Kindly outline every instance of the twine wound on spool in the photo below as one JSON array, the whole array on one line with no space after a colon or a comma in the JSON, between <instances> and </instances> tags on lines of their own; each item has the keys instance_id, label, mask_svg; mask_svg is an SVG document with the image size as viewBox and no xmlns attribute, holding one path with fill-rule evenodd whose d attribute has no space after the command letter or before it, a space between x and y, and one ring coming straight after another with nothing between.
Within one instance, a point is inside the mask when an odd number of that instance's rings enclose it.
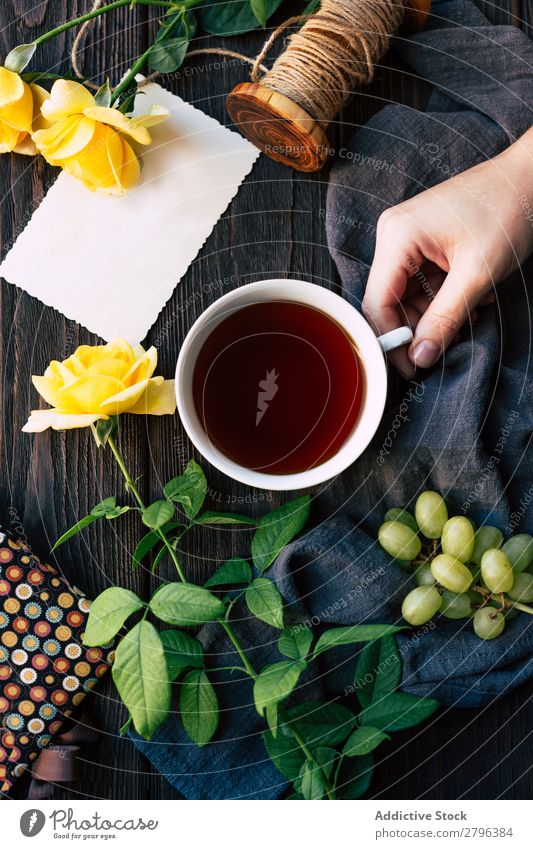
<instances>
[{"instance_id":1,"label":"twine wound on spool","mask_svg":"<svg viewBox=\"0 0 533 849\"><path fill-rule=\"evenodd\" d=\"M290 37L286 48L269 71L260 78L255 67L252 71L252 82L239 84L227 98L227 109L232 119L249 139L272 158L302 171L319 171L328 156L329 144L324 131L357 88L371 82L376 65L388 49L391 37L404 23L416 29L424 23L430 8L429 0L323 0L320 9L308 19L299 31ZM261 61L274 40L285 28L302 18L293 18L274 32L259 55Z\"/></svg>"}]
</instances>

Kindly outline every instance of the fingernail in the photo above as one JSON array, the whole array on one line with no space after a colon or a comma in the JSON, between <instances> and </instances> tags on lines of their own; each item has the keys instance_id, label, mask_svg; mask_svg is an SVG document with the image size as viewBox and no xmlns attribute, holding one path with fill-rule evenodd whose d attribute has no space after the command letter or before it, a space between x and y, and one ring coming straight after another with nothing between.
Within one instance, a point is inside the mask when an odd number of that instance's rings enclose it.
<instances>
[{"instance_id":1,"label":"fingernail","mask_svg":"<svg viewBox=\"0 0 533 849\"><path fill-rule=\"evenodd\" d=\"M410 351L410 356L417 367L424 368L429 368L434 364L441 354L441 348L437 343L431 340L424 340L416 345L411 353Z\"/></svg>"}]
</instances>

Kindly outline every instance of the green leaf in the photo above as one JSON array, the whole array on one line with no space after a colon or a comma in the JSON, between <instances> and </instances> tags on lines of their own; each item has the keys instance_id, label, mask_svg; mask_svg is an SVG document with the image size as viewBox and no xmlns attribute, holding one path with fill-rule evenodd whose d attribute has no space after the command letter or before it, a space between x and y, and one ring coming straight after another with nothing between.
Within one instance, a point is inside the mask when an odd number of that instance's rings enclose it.
<instances>
[{"instance_id":1,"label":"green leaf","mask_svg":"<svg viewBox=\"0 0 533 849\"><path fill-rule=\"evenodd\" d=\"M423 722L438 709L439 704L436 700L424 698L401 692L390 693L390 694L371 704L360 713L360 724L374 726L384 731L398 731L415 726Z\"/></svg>"},{"instance_id":2,"label":"green leaf","mask_svg":"<svg viewBox=\"0 0 533 849\"><path fill-rule=\"evenodd\" d=\"M280 594L275 585L271 580L264 578L256 578L246 590L245 597L246 603L250 612L259 619L276 628L283 629L283 602Z\"/></svg>"},{"instance_id":3,"label":"green leaf","mask_svg":"<svg viewBox=\"0 0 533 849\"><path fill-rule=\"evenodd\" d=\"M243 33L255 29L259 26L258 20L253 12L250 4L245 0L205 0L205 5L198 10L201 28L210 34L223 35ZM265 19L270 18L284 0L264 0L265 11Z\"/></svg>"},{"instance_id":4,"label":"green leaf","mask_svg":"<svg viewBox=\"0 0 533 849\"><path fill-rule=\"evenodd\" d=\"M108 514L113 512L117 508L116 501L116 496L110 496L97 504L91 509L90 514L96 518L105 518Z\"/></svg>"},{"instance_id":5,"label":"green leaf","mask_svg":"<svg viewBox=\"0 0 533 849\"><path fill-rule=\"evenodd\" d=\"M154 615L163 621L176 626L185 627L203 624L215 620L225 612L225 605L221 600L204 588L190 583L170 583L157 590L150 602L149 606Z\"/></svg>"},{"instance_id":6,"label":"green leaf","mask_svg":"<svg viewBox=\"0 0 533 849\"><path fill-rule=\"evenodd\" d=\"M393 634L403 629L399 627L387 625L373 624L375 625L355 625L336 628L331 629L323 633L317 642L314 651L314 658L326 650L339 646L363 642L380 639L385 636Z\"/></svg>"},{"instance_id":7,"label":"green leaf","mask_svg":"<svg viewBox=\"0 0 533 849\"><path fill-rule=\"evenodd\" d=\"M302 14L310 14L317 9L321 1L322 0L310 0L310 1L304 9Z\"/></svg>"},{"instance_id":8,"label":"green leaf","mask_svg":"<svg viewBox=\"0 0 533 849\"><path fill-rule=\"evenodd\" d=\"M362 726L353 731L343 747L343 754L349 757L353 757L365 755L369 753L379 746L384 741L391 738L378 728L370 726Z\"/></svg>"},{"instance_id":9,"label":"green leaf","mask_svg":"<svg viewBox=\"0 0 533 849\"><path fill-rule=\"evenodd\" d=\"M11 50L5 59L4 66L7 70L20 74L30 62L37 48L37 44L33 41L32 43L20 45Z\"/></svg>"},{"instance_id":10,"label":"green leaf","mask_svg":"<svg viewBox=\"0 0 533 849\"><path fill-rule=\"evenodd\" d=\"M95 94L94 97L97 106L106 107L110 107L112 100L112 91L108 77L105 82Z\"/></svg>"},{"instance_id":11,"label":"green leaf","mask_svg":"<svg viewBox=\"0 0 533 849\"><path fill-rule=\"evenodd\" d=\"M136 625L122 640L118 646L112 672L113 679L122 700L128 709L137 733L145 739L149 739L166 718L170 707L171 690L164 650L158 633L152 624L143 620Z\"/></svg>"},{"instance_id":12,"label":"green leaf","mask_svg":"<svg viewBox=\"0 0 533 849\"><path fill-rule=\"evenodd\" d=\"M316 800L323 799L326 793L325 784L325 777L322 768L313 761L307 759L303 765L300 774L300 786L303 797L307 800Z\"/></svg>"},{"instance_id":13,"label":"green leaf","mask_svg":"<svg viewBox=\"0 0 533 849\"><path fill-rule=\"evenodd\" d=\"M82 643L87 646L100 646L108 644L122 627L129 616L143 608L144 604L134 592L121 587L110 587L101 593L91 604L88 620Z\"/></svg>"},{"instance_id":14,"label":"green leaf","mask_svg":"<svg viewBox=\"0 0 533 849\"><path fill-rule=\"evenodd\" d=\"M269 757L278 771L291 782L296 780L299 776L300 770L305 760L305 756L294 738L278 734L276 738L269 732L263 733L263 740Z\"/></svg>"},{"instance_id":15,"label":"green leaf","mask_svg":"<svg viewBox=\"0 0 533 849\"><path fill-rule=\"evenodd\" d=\"M181 504L187 516L192 519L197 515L203 504L207 493L207 482L204 474L200 466L192 459L188 465L183 475L179 476L168 482L164 488L164 493L166 497L175 502Z\"/></svg>"},{"instance_id":16,"label":"green leaf","mask_svg":"<svg viewBox=\"0 0 533 849\"><path fill-rule=\"evenodd\" d=\"M132 568L135 569L139 566L141 562L150 552L161 539L160 535L154 531L149 531L139 542L134 553L132 563ZM163 526L160 530L166 534L174 530L179 527L184 527L175 522L169 522Z\"/></svg>"},{"instance_id":17,"label":"green leaf","mask_svg":"<svg viewBox=\"0 0 533 849\"><path fill-rule=\"evenodd\" d=\"M371 754L367 754L356 758L342 758L336 777L337 798L340 800L352 800L360 798L368 789L372 777L373 767L373 758Z\"/></svg>"},{"instance_id":18,"label":"green leaf","mask_svg":"<svg viewBox=\"0 0 533 849\"><path fill-rule=\"evenodd\" d=\"M167 38L155 44L150 53L149 65L152 70L162 73L170 73L176 70L183 64L190 42L186 34L172 38Z\"/></svg>"},{"instance_id":19,"label":"green leaf","mask_svg":"<svg viewBox=\"0 0 533 849\"><path fill-rule=\"evenodd\" d=\"M170 680L174 682L185 669L198 668L202 668L204 664L204 657L203 648L200 642L195 638L185 633L175 630L167 630L160 633L161 641L165 652Z\"/></svg>"},{"instance_id":20,"label":"green leaf","mask_svg":"<svg viewBox=\"0 0 533 849\"><path fill-rule=\"evenodd\" d=\"M266 7L265 0L250 0L250 7L254 16L262 28L266 27L267 17L267 12Z\"/></svg>"},{"instance_id":21,"label":"green leaf","mask_svg":"<svg viewBox=\"0 0 533 849\"><path fill-rule=\"evenodd\" d=\"M250 564L242 558L238 557L234 557L222 564L208 580L204 584L205 587L215 587L219 586L249 584L252 580L253 575Z\"/></svg>"},{"instance_id":22,"label":"green leaf","mask_svg":"<svg viewBox=\"0 0 533 849\"><path fill-rule=\"evenodd\" d=\"M393 636L385 636L384 638L369 643L360 653L358 657L354 679L354 684L359 702L363 708L396 690L401 682L402 672L402 664L399 651Z\"/></svg>"},{"instance_id":23,"label":"green leaf","mask_svg":"<svg viewBox=\"0 0 533 849\"><path fill-rule=\"evenodd\" d=\"M96 424L92 426L92 430L96 443L98 447L105 447L110 437L116 434L118 430L118 416L112 416L105 420L99 420ZM109 81L107 81L107 85L109 85Z\"/></svg>"},{"instance_id":24,"label":"green leaf","mask_svg":"<svg viewBox=\"0 0 533 849\"><path fill-rule=\"evenodd\" d=\"M302 530L308 519L310 510L310 499L308 495L287 503L263 517L255 534L252 541L252 554L253 560L260 574L264 573L274 561L282 549L286 545Z\"/></svg>"},{"instance_id":25,"label":"green leaf","mask_svg":"<svg viewBox=\"0 0 533 849\"><path fill-rule=\"evenodd\" d=\"M161 73L171 73L180 67L185 57L190 41L194 37L196 30L196 16L190 11L184 16L181 10L176 15L163 18L154 44L150 52L149 59L150 68Z\"/></svg>"},{"instance_id":26,"label":"green leaf","mask_svg":"<svg viewBox=\"0 0 533 849\"><path fill-rule=\"evenodd\" d=\"M219 718L219 710L217 697L214 689L203 670L196 669L188 673L181 684L180 695L180 709L183 725L188 736L198 747L202 747L209 743L217 730Z\"/></svg>"},{"instance_id":27,"label":"green leaf","mask_svg":"<svg viewBox=\"0 0 533 849\"><path fill-rule=\"evenodd\" d=\"M142 513L142 521L147 527L155 529L160 529L173 518L175 511L173 504L168 501L159 500L148 506Z\"/></svg>"},{"instance_id":28,"label":"green leaf","mask_svg":"<svg viewBox=\"0 0 533 849\"><path fill-rule=\"evenodd\" d=\"M290 735L290 729L294 726L311 748L335 746L343 742L355 727L357 720L356 716L347 708L339 704L316 701L311 701L289 709L287 727L283 732Z\"/></svg>"},{"instance_id":29,"label":"green leaf","mask_svg":"<svg viewBox=\"0 0 533 849\"><path fill-rule=\"evenodd\" d=\"M278 640L278 650L285 656L296 660L307 656L310 647L313 639L312 631L305 624L295 624L286 628Z\"/></svg>"},{"instance_id":30,"label":"green leaf","mask_svg":"<svg viewBox=\"0 0 533 849\"><path fill-rule=\"evenodd\" d=\"M326 777L330 779L332 775L335 764L339 757L339 753L334 749L330 747L319 747L314 752L315 758L321 767Z\"/></svg>"},{"instance_id":31,"label":"green leaf","mask_svg":"<svg viewBox=\"0 0 533 849\"><path fill-rule=\"evenodd\" d=\"M98 519L103 518L110 520L114 519L127 512L132 508L125 506L120 506L116 504L116 496L111 496L100 502L92 508L90 515L91 515Z\"/></svg>"},{"instance_id":32,"label":"green leaf","mask_svg":"<svg viewBox=\"0 0 533 849\"><path fill-rule=\"evenodd\" d=\"M62 535L55 543L51 550L53 552L66 541L74 536L99 518L90 514L80 520L71 528Z\"/></svg>"},{"instance_id":33,"label":"green leaf","mask_svg":"<svg viewBox=\"0 0 533 849\"><path fill-rule=\"evenodd\" d=\"M266 708L266 719L270 730L274 737L277 737L278 727L278 702L269 704Z\"/></svg>"},{"instance_id":34,"label":"green leaf","mask_svg":"<svg viewBox=\"0 0 533 849\"><path fill-rule=\"evenodd\" d=\"M195 520L196 524L209 525L237 525L241 524L253 526L257 526L258 521L252 518L237 514L212 511L207 511L203 513Z\"/></svg>"},{"instance_id":35,"label":"green leaf","mask_svg":"<svg viewBox=\"0 0 533 849\"><path fill-rule=\"evenodd\" d=\"M270 705L282 702L287 698L296 686L300 676L307 666L306 662L302 660L296 661L287 660L266 666L262 669L254 683L253 689L255 706L259 715L263 716L266 708Z\"/></svg>"}]
</instances>

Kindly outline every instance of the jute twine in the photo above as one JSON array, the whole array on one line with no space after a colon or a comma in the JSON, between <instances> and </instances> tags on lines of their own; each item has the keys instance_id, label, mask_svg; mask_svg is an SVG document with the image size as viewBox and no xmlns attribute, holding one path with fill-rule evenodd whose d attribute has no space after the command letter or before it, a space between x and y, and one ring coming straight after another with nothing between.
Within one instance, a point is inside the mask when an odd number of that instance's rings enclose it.
<instances>
[{"instance_id":1,"label":"jute twine","mask_svg":"<svg viewBox=\"0 0 533 849\"><path fill-rule=\"evenodd\" d=\"M273 31L256 57L251 58L237 52L220 48L207 48L188 51L187 57L209 54L236 58L251 65L251 79L286 96L299 105L323 127L327 126L358 87L371 82L376 64L387 51L391 37L404 21L406 5L398 0L323 0L319 9L315 14L291 17ZM290 26L306 21L299 31L290 36L285 49L269 71L262 62L273 44ZM71 55L73 69L79 77L84 78L79 62L79 53L91 21L87 21L80 29L74 42ZM145 85L161 75L154 72L139 85ZM94 0L93 9L98 9L105 0Z\"/></svg>"}]
</instances>

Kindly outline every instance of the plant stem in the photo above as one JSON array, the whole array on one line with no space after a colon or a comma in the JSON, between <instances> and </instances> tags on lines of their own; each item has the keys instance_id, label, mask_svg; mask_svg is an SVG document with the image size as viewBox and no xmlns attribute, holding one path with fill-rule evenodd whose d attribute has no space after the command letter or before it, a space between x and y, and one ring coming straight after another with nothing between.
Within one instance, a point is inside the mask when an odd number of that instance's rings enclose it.
<instances>
[{"instance_id":1,"label":"plant stem","mask_svg":"<svg viewBox=\"0 0 533 849\"><path fill-rule=\"evenodd\" d=\"M223 628L234 647L239 655L248 674L254 681L257 679L257 673L247 656L245 651L230 623L226 622L224 618L219 618L218 621Z\"/></svg>"},{"instance_id":2,"label":"plant stem","mask_svg":"<svg viewBox=\"0 0 533 849\"><path fill-rule=\"evenodd\" d=\"M136 75L142 70L151 53L153 45L152 45L135 61L130 69L119 84L114 88L113 93L112 103L115 103L120 94L127 89L135 79Z\"/></svg>"},{"instance_id":3,"label":"plant stem","mask_svg":"<svg viewBox=\"0 0 533 849\"><path fill-rule=\"evenodd\" d=\"M493 600L501 602L501 594L490 593L489 591L482 587L475 585L470 588L485 598L489 598ZM522 603L510 599L505 596L505 599L511 607L527 613L533 616L533 608Z\"/></svg>"},{"instance_id":4,"label":"plant stem","mask_svg":"<svg viewBox=\"0 0 533 849\"><path fill-rule=\"evenodd\" d=\"M122 7L131 5L131 0L114 0L114 2L91 11L81 16L66 22L45 33L37 38L34 43L37 45L41 45L68 30L109 12ZM159 0L137 0L136 5L162 6L171 8L174 4L171 2L159 2Z\"/></svg>"},{"instance_id":5,"label":"plant stem","mask_svg":"<svg viewBox=\"0 0 533 849\"><path fill-rule=\"evenodd\" d=\"M322 772L325 790L329 800L335 800L334 788L329 781L322 768L309 748L305 741L295 727L291 724L288 716L284 709L282 708L279 713L281 717L287 724L291 733L308 760L315 764L318 769Z\"/></svg>"},{"instance_id":6,"label":"plant stem","mask_svg":"<svg viewBox=\"0 0 533 849\"><path fill-rule=\"evenodd\" d=\"M107 441L123 476L126 482L127 487L134 497L143 512L146 508L144 502L127 468L113 436L110 435ZM171 557L182 582L186 582L186 578L171 542L170 542L163 530L159 529L155 531L166 547Z\"/></svg>"}]
</instances>

